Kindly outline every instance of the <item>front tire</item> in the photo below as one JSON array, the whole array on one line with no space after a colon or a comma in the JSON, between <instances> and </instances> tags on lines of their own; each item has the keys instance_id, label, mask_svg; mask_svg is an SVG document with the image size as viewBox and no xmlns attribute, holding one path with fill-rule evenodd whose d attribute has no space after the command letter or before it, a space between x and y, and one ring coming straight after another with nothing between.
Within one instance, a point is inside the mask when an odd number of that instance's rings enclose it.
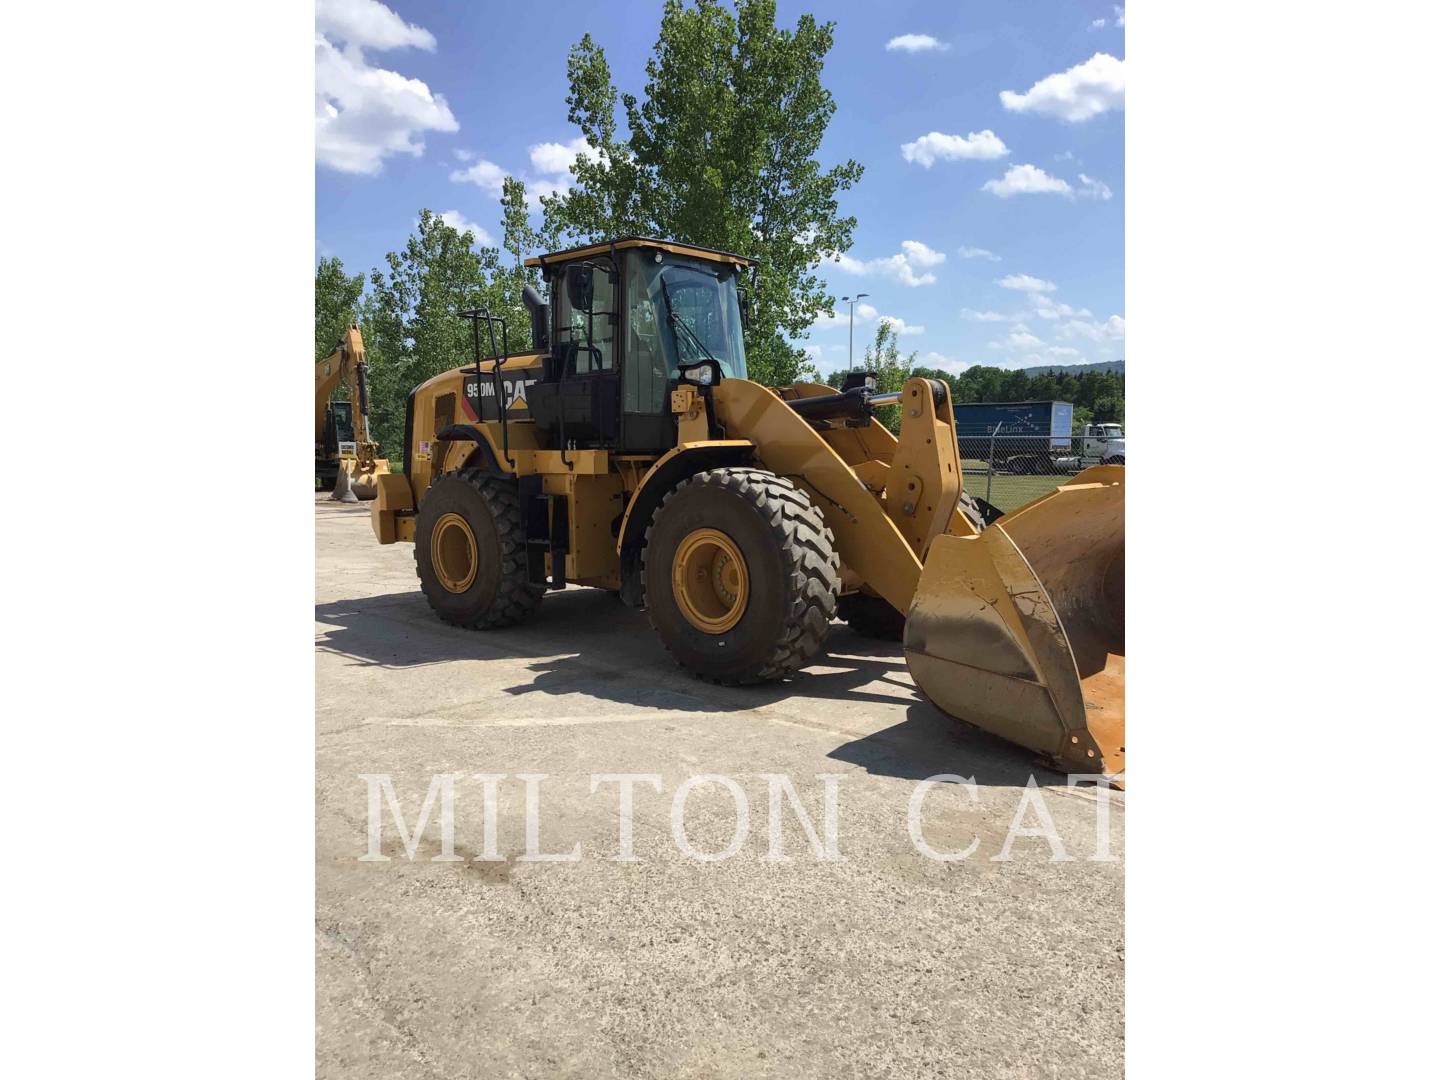
<instances>
[{"instance_id":1,"label":"front tire","mask_svg":"<svg viewBox=\"0 0 1440 1080\"><path fill-rule=\"evenodd\" d=\"M646 533L642 562L645 602L652 626L677 663L704 679L729 685L744 685L779 679L801 668L819 651L835 613L840 579L833 535L805 492L788 480L757 468L731 467L703 471L676 486L663 501Z\"/></svg>"},{"instance_id":2,"label":"front tire","mask_svg":"<svg viewBox=\"0 0 1440 1080\"><path fill-rule=\"evenodd\" d=\"M513 626L533 613L545 591L529 581L523 525L515 485L474 468L442 475L423 496L416 523L415 554L417 573L427 600L440 619L463 628L480 630Z\"/></svg>"}]
</instances>

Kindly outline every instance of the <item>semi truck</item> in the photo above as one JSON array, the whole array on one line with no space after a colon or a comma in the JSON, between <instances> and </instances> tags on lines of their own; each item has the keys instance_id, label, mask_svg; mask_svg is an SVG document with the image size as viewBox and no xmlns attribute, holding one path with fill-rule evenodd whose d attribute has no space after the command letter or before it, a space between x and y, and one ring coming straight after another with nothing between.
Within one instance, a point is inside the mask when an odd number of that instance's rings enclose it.
<instances>
[{"instance_id":1,"label":"semi truck","mask_svg":"<svg viewBox=\"0 0 1440 1080\"><path fill-rule=\"evenodd\" d=\"M961 458L991 463L996 469L1023 474L1054 474L1074 472L1094 464L1125 464L1125 440L1122 425L1109 422L1087 424L1079 435L1072 434L1074 404L1060 401L956 403L954 407Z\"/></svg>"}]
</instances>

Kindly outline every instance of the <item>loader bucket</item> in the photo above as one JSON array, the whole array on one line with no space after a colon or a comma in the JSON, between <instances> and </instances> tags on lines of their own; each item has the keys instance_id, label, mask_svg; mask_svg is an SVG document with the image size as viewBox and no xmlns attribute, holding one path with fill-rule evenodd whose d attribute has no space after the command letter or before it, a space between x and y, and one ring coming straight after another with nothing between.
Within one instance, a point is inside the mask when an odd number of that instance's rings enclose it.
<instances>
[{"instance_id":1,"label":"loader bucket","mask_svg":"<svg viewBox=\"0 0 1440 1080\"><path fill-rule=\"evenodd\" d=\"M1052 492L1004 516L976 536L941 535L932 542L905 626L904 651L914 682L931 701L947 713L1051 758L1067 771L1102 774L1119 784L1124 768L1124 466L1096 466L1081 473Z\"/></svg>"}]
</instances>

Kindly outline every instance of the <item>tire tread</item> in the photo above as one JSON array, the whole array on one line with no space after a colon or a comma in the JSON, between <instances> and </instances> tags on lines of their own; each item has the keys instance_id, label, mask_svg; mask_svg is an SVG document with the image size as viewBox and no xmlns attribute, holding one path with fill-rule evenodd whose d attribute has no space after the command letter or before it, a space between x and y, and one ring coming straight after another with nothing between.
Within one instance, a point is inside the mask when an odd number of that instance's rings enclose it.
<instances>
[{"instance_id":1,"label":"tire tread","mask_svg":"<svg viewBox=\"0 0 1440 1080\"><path fill-rule=\"evenodd\" d=\"M516 625L534 613L544 595L544 589L529 582L526 554L525 531L520 509L518 492L514 485L477 468L468 468L447 474L441 480L453 478L470 486L485 503L494 520L500 548L501 568L495 599L486 612L468 619L458 618L437 606L429 589L422 590L433 611L445 622L464 629L475 630L499 629ZM418 574L424 582L419 566L419 543L414 547Z\"/></svg>"},{"instance_id":2,"label":"tire tread","mask_svg":"<svg viewBox=\"0 0 1440 1080\"><path fill-rule=\"evenodd\" d=\"M734 493L758 507L786 564L783 577L787 584L786 615L770 655L754 671L738 676L718 676L695 671L699 679L724 685L748 685L781 679L804 666L820 651L835 613L840 584L839 561L832 532L805 492L788 479L753 466L729 466L702 471L677 484L663 499L645 532L641 579L645 581L651 534L667 503L681 491L695 485L712 485ZM671 651L662 634L661 641Z\"/></svg>"}]
</instances>

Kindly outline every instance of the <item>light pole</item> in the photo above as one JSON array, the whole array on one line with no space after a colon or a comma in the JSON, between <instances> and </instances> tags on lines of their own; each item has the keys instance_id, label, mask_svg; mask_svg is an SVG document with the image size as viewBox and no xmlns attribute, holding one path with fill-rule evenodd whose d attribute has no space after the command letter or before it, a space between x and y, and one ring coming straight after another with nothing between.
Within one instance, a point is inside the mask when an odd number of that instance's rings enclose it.
<instances>
[{"instance_id":1,"label":"light pole","mask_svg":"<svg viewBox=\"0 0 1440 1080\"><path fill-rule=\"evenodd\" d=\"M850 306L849 345L849 359L847 369L847 374L853 370L853 332L855 304L860 300L869 296L870 294L860 293L853 297L842 297L842 302L847 302Z\"/></svg>"}]
</instances>

